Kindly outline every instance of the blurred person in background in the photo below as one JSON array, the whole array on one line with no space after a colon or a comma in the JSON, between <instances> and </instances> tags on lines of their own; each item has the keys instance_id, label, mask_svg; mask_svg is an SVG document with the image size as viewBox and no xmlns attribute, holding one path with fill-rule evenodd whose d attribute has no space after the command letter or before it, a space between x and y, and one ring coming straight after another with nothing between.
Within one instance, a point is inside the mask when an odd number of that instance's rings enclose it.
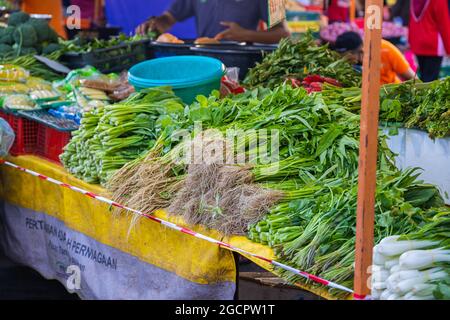
<instances>
[{"instance_id":1,"label":"blurred person in background","mask_svg":"<svg viewBox=\"0 0 450 320\"><path fill-rule=\"evenodd\" d=\"M415 74L407 61L398 48L388 41L382 39L381 48L381 73L380 84L382 85L392 83L399 83L403 80L415 79ZM334 47L334 49L346 57L354 64L361 65L363 61L363 41L360 35L355 32L345 32L337 38Z\"/></svg>"},{"instance_id":2,"label":"blurred person in background","mask_svg":"<svg viewBox=\"0 0 450 320\"><path fill-rule=\"evenodd\" d=\"M442 62L444 56L450 54L450 23L449 0L411 0L409 28L409 42L411 50L416 56L418 61L420 77L422 81L427 82L438 79Z\"/></svg>"},{"instance_id":3,"label":"blurred person in background","mask_svg":"<svg viewBox=\"0 0 450 320\"><path fill-rule=\"evenodd\" d=\"M266 31L261 31L257 30L260 21L268 22L268 0L262 0L173 0L168 9L161 16L151 18L142 24L136 29L136 33L140 34L144 34L149 31L157 31L160 33L165 33L176 23L192 17L196 17L197 33L198 37L214 38L217 40L226 40L243 42L272 43L277 43L284 37L289 37L289 32L285 22L280 23Z\"/></svg>"},{"instance_id":4,"label":"blurred person in background","mask_svg":"<svg viewBox=\"0 0 450 320\"><path fill-rule=\"evenodd\" d=\"M328 18L328 22L331 24L337 22L348 22L349 18L350 0L325 0L324 3L324 11Z\"/></svg>"}]
</instances>

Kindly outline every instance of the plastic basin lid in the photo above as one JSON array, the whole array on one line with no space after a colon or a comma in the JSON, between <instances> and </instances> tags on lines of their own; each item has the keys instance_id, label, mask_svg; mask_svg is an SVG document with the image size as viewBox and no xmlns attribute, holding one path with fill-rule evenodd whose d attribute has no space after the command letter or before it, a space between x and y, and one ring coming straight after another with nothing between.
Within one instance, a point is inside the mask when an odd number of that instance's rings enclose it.
<instances>
[{"instance_id":1,"label":"plastic basin lid","mask_svg":"<svg viewBox=\"0 0 450 320\"><path fill-rule=\"evenodd\" d=\"M174 56L155 59L140 63L132 67L129 71L129 79L133 82L144 85L161 86L168 85L172 86L177 85L189 85L220 77L225 73L225 66L220 60L209 57L197 56Z\"/></svg>"}]
</instances>

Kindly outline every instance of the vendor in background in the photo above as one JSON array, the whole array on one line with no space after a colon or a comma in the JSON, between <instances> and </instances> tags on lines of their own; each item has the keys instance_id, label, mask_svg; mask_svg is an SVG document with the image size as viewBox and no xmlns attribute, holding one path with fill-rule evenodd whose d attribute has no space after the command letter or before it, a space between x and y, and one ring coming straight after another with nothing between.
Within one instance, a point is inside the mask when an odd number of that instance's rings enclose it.
<instances>
[{"instance_id":1,"label":"vendor in background","mask_svg":"<svg viewBox=\"0 0 450 320\"><path fill-rule=\"evenodd\" d=\"M63 38L67 38L67 36L64 25L65 25L64 13L62 0L16 0L15 2L19 4L22 11L26 12L30 14L47 14L52 16L50 23L51 27Z\"/></svg>"},{"instance_id":2,"label":"vendor in background","mask_svg":"<svg viewBox=\"0 0 450 320\"><path fill-rule=\"evenodd\" d=\"M324 0L324 11L328 18L329 25L330 24L337 22L348 22L349 20L350 0Z\"/></svg>"},{"instance_id":3,"label":"vendor in background","mask_svg":"<svg viewBox=\"0 0 450 320\"><path fill-rule=\"evenodd\" d=\"M174 0L168 9L161 15L157 17L153 17L139 26L136 30L137 33L144 34L149 31L157 31L161 33L167 32L176 22L183 21L191 17L195 17L196 21L198 37L203 37L214 38L217 40L228 40L232 41L264 43L272 44L277 43L284 37L289 37L289 32L285 23L281 23L266 31L258 31L257 28L260 20L268 22L268 0Z\"/></svg>"},{"instance_id":4,"label":"vendor in background","mask_svg":"<svg viewBox=\"0 0 450 320\"><path fill-rule=\"evenodd\" d=\"M408 80L416 78L414 73L407 61L398 48L389 42L383 39L381 45L381 77L380 79L381 85L392 83L398 83L402 80ZM337 38L334 48L335 50L348 57L351 62L355 64L362 64L363 58L363 42L361 36L355 32L345 32Z\"/></svg>"},{"instance_id":5,"label":"vendor in background","mask_svg":"<svg viewBox=\"0 0 450 320\"><path fill-rule=\"evenodd\" d=\"M409 42L411 50L417 57L419 66L420 77L422 81L427 82L438 79L443 58L443 56L450 54L450 15L449 0L411 0L409 28Z\"/></svg>"}]
</instances>

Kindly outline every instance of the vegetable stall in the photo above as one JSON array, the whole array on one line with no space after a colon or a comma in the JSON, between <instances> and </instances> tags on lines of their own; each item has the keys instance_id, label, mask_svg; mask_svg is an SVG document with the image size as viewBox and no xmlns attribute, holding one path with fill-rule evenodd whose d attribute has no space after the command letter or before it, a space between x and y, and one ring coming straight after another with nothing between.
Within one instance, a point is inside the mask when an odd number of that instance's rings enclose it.
<instances>
[{"instance_id":1,"label":"vegetable stall","mask_svg":"<svg viewBox=\"0 0 450 320\"><path fill-rule=\"evenodd\" d=\"M225 90L230 79L220 73L209 95L198 95L192 103L178 97L177 91L203 85L205 79L162 81L169 72L162 67L160 79L147 79L148 88L137 91L131 83L144 75L134 73L132 66L149 59L162 63L166 58L155 59L155 34L144 37L120 36L111 40L88 43L58 40L53 53L35 47L35 51L72 69L67 75L53 69L25 49L39 42L24 43L20 35L21 28L35 28L23 14L5 30L14 27L18 42L10 41L0 67L0 93L4 104L0 114L16 131L16 141L1 168L3 210L2 219L9 232L2 241L9 256L34 268L47 278L57 279L82 298L139 299L189 298L232 299L236 288L236 267L232 251L239 253L291 283L330 299L350 298L354 286L357 221L361 115L365 113L367 83L348 61L325 45L319 45L310 32L298 40L286 39L272 52L266 52L246 75L235 94ZM450 172L444 168L449 159L450 137L450 81L449 77L430 83L409 82L370 89L380 101L380 128L376 127L376 174L372 180L374 196L374 248L371 298L378 299L448 299L449 278L448 257ZM67 267L77 265L82 275L81 290L68 281ZM421 133L422 150L415 144L406 142L411 131ZM205 69L209 58L200 54L201 60ZM99 273L107 280L97 281ZM184 58L171 60L181 64Z\"/></svg>"}]
</instances>

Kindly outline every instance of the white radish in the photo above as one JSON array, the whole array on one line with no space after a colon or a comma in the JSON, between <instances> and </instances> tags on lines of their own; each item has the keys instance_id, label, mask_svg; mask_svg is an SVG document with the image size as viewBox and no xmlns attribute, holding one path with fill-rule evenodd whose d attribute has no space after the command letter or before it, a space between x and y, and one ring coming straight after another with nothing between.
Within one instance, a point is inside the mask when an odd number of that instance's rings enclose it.
<instances>
[{"instance_id":1,"label":"white radish","mask_svg":"<svg viewBox=\"0 0 450 320\"><path fill-rule=\"evenodd\" d=\"M400 255L408 251L417 249L426 248L437 244L437 242L431 241L421 241L412 240L408 241L403 241L387 242L379 245L377 251L379 253L389 257L394 256Z\"/></svg>"},{"instance_id":2,"label":"white radish","mask_svg":"<svg viewBox=\"0 0 450 320\"><path fill-rule=\"evenodd\" d=\"M409 251L404 253L400 256L399 263L402 268L411 269L421 269L426 268L432 266L436 262L450 262L450 250L433 249L435 250L415 250Z\"/></svg>"}]
</instances>

